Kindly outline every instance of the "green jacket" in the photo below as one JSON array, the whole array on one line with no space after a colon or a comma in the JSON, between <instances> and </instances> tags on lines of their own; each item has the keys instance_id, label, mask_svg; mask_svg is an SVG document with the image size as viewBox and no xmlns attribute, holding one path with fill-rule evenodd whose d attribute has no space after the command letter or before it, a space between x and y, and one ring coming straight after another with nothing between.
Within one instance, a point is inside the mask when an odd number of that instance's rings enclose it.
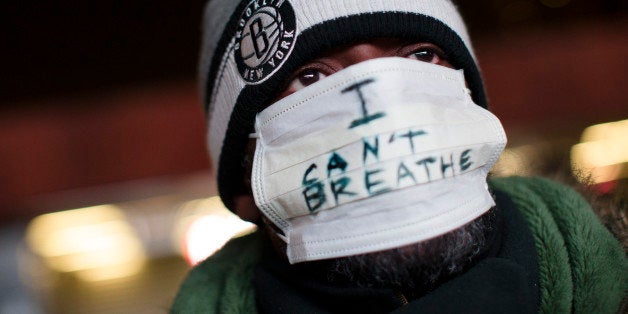
<instances>
[{"instance_id":1,"label":"green jacket","mask_svg":"<svg viewBox=\"0 0 628 314\"><path fill-rule=\"evenodd\" d=\"M490 182L492 188L508 195L527 221L534 237L539 267L540 313L616 313L628 289L628 262L620 244L600 222L588 205L577 192L567 187L545 179L513 177L495 179ZM261 255L263 241L258 233L230 241L222 250L193 269L182 285L171 310L172 313L256 313L255 291L251 279Z\"/></svg>"}]
</instances>

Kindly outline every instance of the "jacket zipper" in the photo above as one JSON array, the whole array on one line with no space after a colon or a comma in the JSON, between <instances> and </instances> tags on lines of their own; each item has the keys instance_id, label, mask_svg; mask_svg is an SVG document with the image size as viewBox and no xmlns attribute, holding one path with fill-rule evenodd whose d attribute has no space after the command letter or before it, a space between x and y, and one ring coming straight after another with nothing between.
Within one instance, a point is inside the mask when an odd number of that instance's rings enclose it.
<instances>
[{"instance_id":1,"label":"jacket zipper","mask_svg":"<svg viewBox=\"0 0 628 314\"><path fill-rule=\"evenodd\" d=\"M402 304L402 306L404 306L408 304L408 300L407 299L402 292L398 291L397 290L396 295L398 299Z\"/></svg>"}]
</instances>

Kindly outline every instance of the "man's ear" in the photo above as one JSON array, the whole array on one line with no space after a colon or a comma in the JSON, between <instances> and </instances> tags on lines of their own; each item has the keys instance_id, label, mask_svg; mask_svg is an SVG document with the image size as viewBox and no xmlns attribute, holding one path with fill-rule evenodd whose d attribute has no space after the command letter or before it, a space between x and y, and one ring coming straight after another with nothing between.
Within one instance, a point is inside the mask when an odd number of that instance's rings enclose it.
<instances>
[{"instance_id":1,"label":"man's ear","mask_svg":"<svg viewBox=\"0 0 628 314\"><path fill-rule=\"evenodd\" d=\"M260 221L261 215L259 210L256 206L252 195L248 194L242 194L234 197L235 207L235 214L243 220L254 223L258 223Z\"/></svg>"},{"instance_id":2,"label":"man's ear","mask_svg":"<svg viewBox=\"0 0 628 314\"><path fill-rule=\"evenodd\" d=\"M249 139L247 144L242 162L242 166L244 170L239 193L234 199L235 207L235 214L243 220L254 223L260 224L261 220L261 214L258 208L256 207L251 186L251 178L253 162L253 158L255 151L256 143L256 139Z\"/></svg>"}]
</instances>

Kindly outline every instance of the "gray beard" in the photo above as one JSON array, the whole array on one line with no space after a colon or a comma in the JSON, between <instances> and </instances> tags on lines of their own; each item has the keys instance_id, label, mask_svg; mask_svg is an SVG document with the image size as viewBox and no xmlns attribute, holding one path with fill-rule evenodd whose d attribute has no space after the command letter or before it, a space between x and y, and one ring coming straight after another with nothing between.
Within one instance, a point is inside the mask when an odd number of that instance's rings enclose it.
<instances>
[{"instance_id":1,"label":"gray beard","mask_svg":"<svg viewBox=\"0 0 628 314\"><path fill-rule=\"evenodd\" d=\"M452 277L463 272L476 263L489 249L496 237L498 221L498 208L494 207L486 213L467 224L446 234L418 243L384 251L333 259L314 261L291 265L328 282L367 288L389 288L401 293L406 297L411 299L416 298L432 290ZM264 225L268 236L276 250L285 258L285 243L277 237L276 231L268 221Z\"/></svg>"},{"instance_id":2,"label":"gray beard","mask_svg":"<svg viewBox=\"0 0 628 314\"><path fill-rule=\"evenodd\" d=\"M401 292L410 298L417 297L431 290L450 278L464 271L474 264L488 249L497 230L497 208L493 209L471 222L451 232L429 240L394 249L378 252L335 259L325 261L314 267L323 267L327 269L327 280L334 282L348 282L361 287L376 288L391 288Z\"/></svg>"}]
</instances>

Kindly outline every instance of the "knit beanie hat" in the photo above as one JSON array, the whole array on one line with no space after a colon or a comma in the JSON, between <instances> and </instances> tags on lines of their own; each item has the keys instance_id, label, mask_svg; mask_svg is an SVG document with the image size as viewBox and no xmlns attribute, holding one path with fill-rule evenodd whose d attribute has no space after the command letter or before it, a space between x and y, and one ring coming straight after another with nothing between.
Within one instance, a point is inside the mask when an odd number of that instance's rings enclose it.
<instances>
[{"instance_id":1,"label":"knit beanie hat","mask_svg":"<svg viewBox=\"0 0 628 314\"><path fill-rule=\"evenodd\" d=\"M482 80L475 59L465 25L454 4L448 0L216 0L212 0L206 5L204 20L199 72L202 94L208 121L208 142L213 167L217 172L219 193L226 206L234 211L234 198L242 188L244 154L249 134L253 131L255 115L272 101L294 71L326 50L343 45L375 38L398 38L432 43L442 48L453 66L463 70L474 101L482 107L487 106Z\"/></svg>"}]
</instances>

